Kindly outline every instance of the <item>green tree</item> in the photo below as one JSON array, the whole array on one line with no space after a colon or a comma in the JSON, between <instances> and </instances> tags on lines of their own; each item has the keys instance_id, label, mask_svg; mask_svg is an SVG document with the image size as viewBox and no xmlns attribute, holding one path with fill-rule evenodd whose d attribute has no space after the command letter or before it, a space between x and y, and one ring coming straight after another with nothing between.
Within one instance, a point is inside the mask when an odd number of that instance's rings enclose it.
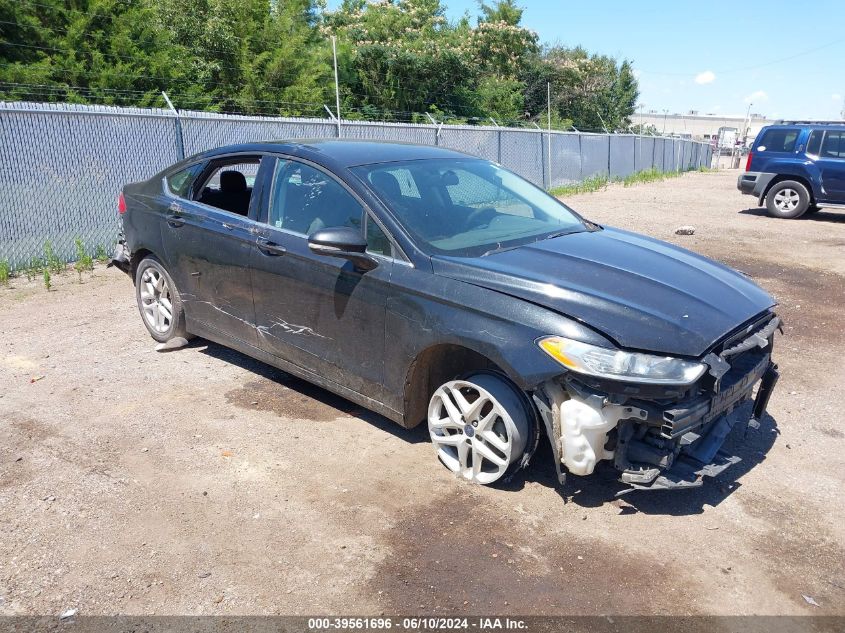
<instances>
[{"instance_id":1,"label":"green tree","mask_svg":"<svg viewBox=\"0 0 845 633\"><path fill-rule=\"evenodd\" d=\"M446 20L440 0L384 0L367 4L362 0L345 0L338 11L324 13L325 33L337 35L340 46L340 63L343 69L343 104L353 112L379 113L382 118L413 119L413 113L424 113L436 107L459 116L477 114L469 88L475 79L476 71L471 62L468 20L452 25Z\"/></svg>"},{"instance_id":2,"label":"green tree","mask_svg":"<svg viewBox=\"0 0 845 633\"><path fill-rule=\"evenodd\" d=\"M637 81L633 74L630 62L624 61L620 64L613 58L602 55L591 55L582 48L551 47L546 49L527 66L525 75L526 91L526 109L532 118L541 119L544 115L547 105L547 82L552 86L551 107L561 120L571 120L578 129L613 131L626 128L634 111L638 95Z\"/></svg>"}]
</instances>

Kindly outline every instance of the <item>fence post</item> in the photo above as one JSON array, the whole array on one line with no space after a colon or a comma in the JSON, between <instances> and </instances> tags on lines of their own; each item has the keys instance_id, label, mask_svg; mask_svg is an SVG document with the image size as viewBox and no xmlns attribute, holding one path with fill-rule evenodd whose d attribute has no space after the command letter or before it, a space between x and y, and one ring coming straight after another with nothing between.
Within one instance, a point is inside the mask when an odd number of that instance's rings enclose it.
<instances>
[{"instance_id":1,"label":"fence post","mask_svg":"<svg viewBox=\"0 0 845 633\"><path fill-rule=\"evenodd\" d=\"M542 178L544 189L548 191L551 188L550 183L547 183L547 178L546 159L543 144L544 146L544 132L538 126L539 134L539 147L541 162Z\"/></svg>"},{"instance_id":2,"label":"fence post","mask_svg":"<svg viewBox=\"0 0 845 633\"><path fill-rule=\"evenodd\" d=\"M579 181L584 181L584 172L583 167L584 163L583 146L583 136L579 131L577 134L578 139L579 151Z\"/></svg>"},{"instance_id":3,"label":"fence post","mask_svg":"<svg viewBox=\"0 0 845 633\"><path fill-rule=\"evenodd\" d=\"M503 132L500 128L497 131L497 161L500 165L502 161L502 136Z\"/></svg>"},{"instance_id":4,"label":"fence post","mask_svg":"<svg viewBox=\"0 0 845 633\"><path fill-rule=\"evenodd\" d=\"M172 111L175 117L175 134L177 158L182 161L185 158L184 145L184 140L182 127L179 113L175 108L165 91L162 91L162 95L171 111Z\"/></svg>"},{"instance_id":5,"label":"fence post","mask_svg":"<svg viewBox=\"0 0 845 633\"><path fill-rule=\"evenodd\" d=\"M435 129L435 146L439 146L440 136L441 130L443 123L438 123L430 113L426 112L425 114L431 122Z\"/></svg>"}]
</instances>

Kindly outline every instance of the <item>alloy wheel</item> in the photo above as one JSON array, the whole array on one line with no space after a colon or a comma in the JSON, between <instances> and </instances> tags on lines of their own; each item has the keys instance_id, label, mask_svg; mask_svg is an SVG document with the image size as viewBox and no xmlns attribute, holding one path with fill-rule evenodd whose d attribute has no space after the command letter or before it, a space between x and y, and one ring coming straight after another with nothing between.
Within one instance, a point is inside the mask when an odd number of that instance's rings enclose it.
<instances>
[{"instance_id":1,"label":"alloy wheel","mask_svg":"<svg viewBox=\"0 0 845 633\"><path fill-rule=\"evenodd\" d=\"M436 390L430 401L428 417L429 432L438 456L443 464L458 476L480 484L490 484L502 477L512 463L525 452L527 423L520 419L518 427L508 410L508 406L520 408L516 396L506 405L486 389L470 381L456 380L446 383Z\"/></svg>"},{"instance_id":2,"label":"alloy wheel","mask_svg":"<svg viewBox=\"0 0 845 633\"><path fill-rule=\"evenodd\" d=\"M171 292L165 275L154 267L150 266L142 272L140 292L143 317L150 328L161 334L167 333L171 328L173 316L173 312Z\"/></svg>"},{"instance_id":3,"label":"alloy wheel","mask_svg":"<svg viewBox=\"0 0 845 633\"><path fill-rule=\"evenodd\" d=\"M774 203L777 209L781 211L788 212L794 210L800 202L800 195L796 190L787 187L780 190L774 195Z\"/></svg>"}]
</instances>

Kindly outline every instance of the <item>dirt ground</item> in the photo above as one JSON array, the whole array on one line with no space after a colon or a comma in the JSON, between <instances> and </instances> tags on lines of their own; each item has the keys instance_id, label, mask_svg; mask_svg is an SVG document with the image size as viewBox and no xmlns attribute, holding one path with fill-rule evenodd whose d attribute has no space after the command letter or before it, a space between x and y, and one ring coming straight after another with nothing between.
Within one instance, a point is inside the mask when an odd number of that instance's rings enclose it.
<instances>
[{"instance_id":1,"label":"dirt ground","mask_svg":"<svg viewBox=\"0 0 845 633\"><path fill-rule=\"evenodd\" d=\"M809 219L787 221L768 218L735 190L736 171L691 174L661 183L608 190L567 200L589 218L677 243L743 270L778 297L787 326L775 352L783 374L762 429L731 437L744 461L703 489L670 493L635 493L614 501L617 486L606 473L556 486L549 450L540 450L530 471L495 489L460 482L438 463L424 427L409 432L350 403L227 349L199 341L178 352L157 353L138 316L131 283L121 272L99 267L79 284L74 273L57 280L51 292L16 278L0 299L0 614L56 614L75 607L81 614L651 614L845 614L845 430L841 418L845 377L845 214L821 212ZM693 237L673 234L680 224L696 226Z\"/></svg>"}]
</instances>

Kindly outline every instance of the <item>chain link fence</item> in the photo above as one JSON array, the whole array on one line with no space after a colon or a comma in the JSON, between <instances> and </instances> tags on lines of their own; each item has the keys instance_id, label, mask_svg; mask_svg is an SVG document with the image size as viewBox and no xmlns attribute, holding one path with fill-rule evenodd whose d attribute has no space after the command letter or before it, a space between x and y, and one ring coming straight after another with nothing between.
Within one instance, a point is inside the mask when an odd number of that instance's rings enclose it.
<instances>
[{"instance_id":1,"label":"chain link fence","mask_svg":"<svg viewBox=\"0 0 845 633\"><path fill-rule=\"evenodd\" d=\"M178 116L167 110L62 104L0 103L0 259L9 261L13 269L27 266L32 259L42 257L48 240L57 256L69 262L76 256L75 239L80 239L91 254L100 247L109 253L119 231L115 200L123 184L147 178L183 157L226 144L273 139L322 138L338 136L338 125L332 120L254 117L183 111ZM678 171L710 165L710 146L689 140L627 135L572 133L501 127L351 122L342 123L341 137L354 139L406 141L452 148L497 162L546 189L573 183L595 176L621 178L642 170Z\"/></svg>"}]
</instances>

